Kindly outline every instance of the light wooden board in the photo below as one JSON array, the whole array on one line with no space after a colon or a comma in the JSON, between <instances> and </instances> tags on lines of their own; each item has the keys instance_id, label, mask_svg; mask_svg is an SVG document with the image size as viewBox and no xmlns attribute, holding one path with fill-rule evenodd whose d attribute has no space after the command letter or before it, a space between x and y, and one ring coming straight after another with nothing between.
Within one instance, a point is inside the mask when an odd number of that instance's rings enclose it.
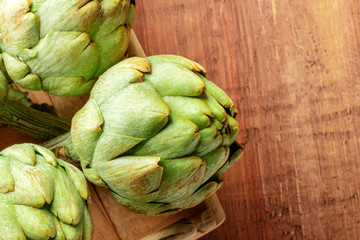
<instances>
[{"instance_id":1,"label":"light wooden board","mask_svg":"<svg viewBox=\"0 0 360 240\"><path fill-rule=\"evenodd\" d=\"M117 239L130 240L136 240L146 237L147 240L154 240L166 237L172 236L176 239L196 239L211 231L221 224L225 219L225 214L220 203L215 194L198 206L170 216L152 217L148 217L138 216L130 212L120 205L105 188L95 187L89 183L92 195L92 204L91 211L94 222L94 239L109 240ZM29 96L33 101L38 103L45 102L53 106L61 114L70 119L84 104L87 101L88 95L77 97L67 98L63 98L52 96L42 92L29 92ZM31 142L40 143L40 141L5 127L0 127L0 150L15 143ZM132 31L129 50L129 56L145 56L145 55L134 33Z\"/></svg>"}]
</instances>

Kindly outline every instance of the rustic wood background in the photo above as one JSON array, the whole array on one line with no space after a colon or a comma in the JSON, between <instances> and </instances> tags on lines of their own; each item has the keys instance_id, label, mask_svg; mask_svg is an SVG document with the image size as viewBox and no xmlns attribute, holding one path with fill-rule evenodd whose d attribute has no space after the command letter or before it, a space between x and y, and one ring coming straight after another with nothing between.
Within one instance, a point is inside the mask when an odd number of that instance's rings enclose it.
<instances>
[{"instance_id":1,"label":"rustic wood background","mask_svg":"<svg viewBox=\"0 0 360 240\"><path fill-rule=\"evenodd\" d=\"M360 143L360 2L356 0L304 0L300 1L284 0L156 0L143 0L138 2L134 29L147 55L166 53L179 54L198 61L207 69L209 78L223 88L236 101L240 114L238 121L243 128L238 141L246 144L247 151L241 161L224 175L225 183L218 193L227 215L226 223L202 239L360 239Z\"/></svg>"},{"instance_id":2,"label":"rustic wood background","mask_svg":"<svg viewBox=\"0 0 360 240\"><path fill-rule=\"evenodd\" d=\"M225 223L202 240L246 239L360 239L360 95L360 2L356 0L216 0L203 1L199 0L139 0L134 28L136 34L147 55L171 53L182 55L199 62L207 69L209 78L224 89L235 100L240 112L238 121L243 129L238 140L246 145L246 153L239 163L224 175L225 185L217 192L227 215ZM16 140L16 135L12 130L1 128L0 145L5 146ZM111 234L111 229L100 233L104 236Z\"/></svg>"}]
</instances>

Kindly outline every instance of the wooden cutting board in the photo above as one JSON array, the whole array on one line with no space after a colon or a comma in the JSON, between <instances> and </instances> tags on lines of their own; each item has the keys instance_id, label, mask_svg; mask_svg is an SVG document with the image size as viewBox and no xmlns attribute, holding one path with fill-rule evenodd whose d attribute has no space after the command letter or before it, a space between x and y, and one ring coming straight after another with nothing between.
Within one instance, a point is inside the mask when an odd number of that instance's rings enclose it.
<instances>
[{"instance_id":1,"label":"wooden cutting board","mask_svg":"<svg viewBox=\"0 0 360 240\"><path fill-rule=\"evenodd\" d=\"M225 214L216 194L213 195L201 204L195 207L170 216L150 217L138 216L128 211L118 203L106 189L95 186L89 183L92 195L92 204L91 211L94 223L94 239L110 240L117 239L129 240L144 239L148 240L163 239L196 239L211 231L224 222L225 218ZM47 103L52 106L61 114L69 119L86 103L89 95L84 95L79 97L63 98L49 95L43 92L29 92L29 96L35 103ZM0 150L15 143L22 143L26 142L41 143L39 140L25 135L7 127L0 127ZM132 32L129 49L129 56L146 56L140 45L134 33Z\"/></svg>"}]
</instances>

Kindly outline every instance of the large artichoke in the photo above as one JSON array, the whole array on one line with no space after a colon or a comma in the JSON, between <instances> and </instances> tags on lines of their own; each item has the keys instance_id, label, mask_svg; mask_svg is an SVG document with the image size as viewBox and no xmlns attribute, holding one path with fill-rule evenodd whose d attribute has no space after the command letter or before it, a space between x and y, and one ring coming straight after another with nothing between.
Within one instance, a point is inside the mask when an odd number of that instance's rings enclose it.
<instances>
[{"instance_id":1,"label":"large artichoke","mask_svg":"<svg viewBox=\"0 0 360 240\"><path fill-rule=\"evenodd\" d=\"M205 70L198 64L180 56L164 55L145 58L129 58L112 67L101 76L91 92L90 99L82 109L76 113L72 121L71 135L64 135L46 144L49 148L56 149L60 155L69 156L74 159L79 158L86 177L96 185L108 187L119 202L136 213L146 215L155 215L168 214L197 205L219 188L222 181L219 176L242 156L242 148L234 142L238 134L239 128L235 120L237 112L233 102L224 91L206 79Z\"/></svg>"},{"instance_id":2,"label":"large artichoke","mask_svg":"<svg viewBox=\"0 0 360 240\"><path fill-rule=\"evenodd\" d=\"M21 144L12 146L0 152L0 239L74 239L91 239L93 225L90 213L87 205L87 201L90 197L85 177L77 168L68 163L56 158L54 154L47 149L37 145L31 144Z\"/></svg>"},{"instance_id":3,"label":"large artichoke","mask_svg":"<svg viewBox=\"0 0 360 240\"><path fill-rule=\"evenodd\" d=\"M29 107L12 98L14 92L8 83L14 83L26 89L35 90L43 90L54 95L65 96L75 96L90 91L98 76L110 67L122 59L128 47L130 32L134 16L135 0L96 0L92 1L84 0L0 0L0 124L7 125L23 132L45 140L50 139L66 132L70 124L66 119ZM44 123L47 129L41 127Z\"/></svg>"},{"instance_id":4,"label":"large artichoke","mask_svg":"<svg viewBox=\"0 0 360 240\"><path fill-rule=\"evenodd\" d=\"M1 96L1 83L6 78L26 89L35 90L43 90L54 95L65 96L75 96L90 91L97 77L110 67L122 59L127 49L129 40L131 26L133 21L135 0L96 0L92 1L86 0L0 0L0 98Z\"/></svg>"}]
</instances>

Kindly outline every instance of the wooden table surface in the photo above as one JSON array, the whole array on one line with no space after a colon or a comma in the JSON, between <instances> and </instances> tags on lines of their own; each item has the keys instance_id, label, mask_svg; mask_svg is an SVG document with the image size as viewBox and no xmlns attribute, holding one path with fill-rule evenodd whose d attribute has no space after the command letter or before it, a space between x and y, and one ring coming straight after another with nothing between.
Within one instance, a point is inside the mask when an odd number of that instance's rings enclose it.
<instances>
[{"instance_id":1,"label":"wooden table surface","mask_svg":"<svg viewBox=\"0 0 360 240\"><path fill-rule=\"evenodd\" d=\"M286 0L156 0L142 0L138 2L134 30L147 55L170 53L179 54L198 61L207 69L209 78L225 90L235 101L239 109L238 121L242 129L238 140L246 145L247 150L242 160L224 175L225 185L217 192L227 215L226 223L202 239L360 239L360 87L360 2L356 0L304 0L300 1Z\"/></svg>"}]
</instances>

